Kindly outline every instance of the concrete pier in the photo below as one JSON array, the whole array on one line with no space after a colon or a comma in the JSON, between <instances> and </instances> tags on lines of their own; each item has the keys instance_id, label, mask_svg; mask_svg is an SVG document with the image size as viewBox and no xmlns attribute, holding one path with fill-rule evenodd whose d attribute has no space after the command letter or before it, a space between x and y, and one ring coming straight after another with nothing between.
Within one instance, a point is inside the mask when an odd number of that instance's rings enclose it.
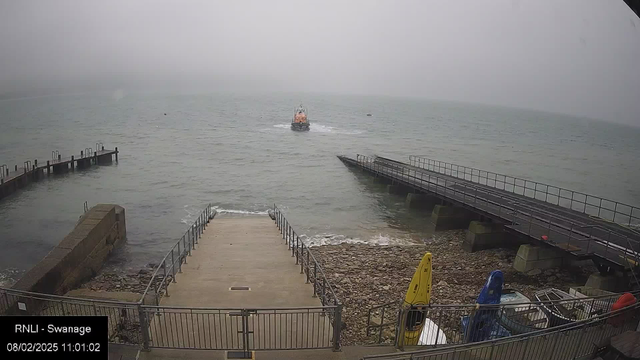
<instances>
[{"instance_id":1,"label":"concrete pier","mask_svg":"<svg viewBox=\"0 0 640 360\"><path fill-rule=\"evenodd\" d=\"M535 270L542 270L562 266L564 259L564 253L548 247L539 247L528 244L520 246L513 264L513 267L520 272L528 273Z\"/></svg>"},{"instance_id":2,"label":"concrete pier","mask_svg":"<svg viewBox=\"0 0 640 360\"><path fill-rule=\"evenodd\" d=\"M276 307L321 306L320 300L312 297L313 291L312 286L304 283L306 278L300 271L272 220L267 216L222 216L215 219L204 232L195 250L182 267L182 273L176 276L177 283L170 285L170 296L162 299L161 305L225 307ZM233 287L248 287L250 290L229 290Z\"/></svg>"},{"instance_id":3,"label":"concrete pier","mask_svg":"<svg viewBox=\"0 0 640 360\"><path fill-rule=\"evenodd\" d=\"M640 223L640 208L630 205L530 180L430 159L423 156L409 156L409 163L379 156L369 157L358 154L355 158L337 156L345 165L366 171L379 178L384 177L393 183L387 188L390 193L400 191L399 185L412 189L412 192L431 195L441 200L440 204L453 204L457 207L434 206L432 221L436 230L465 229L473 219L504 224L504 230L513 235L514 247L524 241L537 246L552 247L564 254L569 262L592 260L599 266L608 267L626 273L630 267L640 279L640 260L635 256L628 258L630 254L640 253L640 234L633 231L631 225Z\"/></svg>"},{"instance_id":4,"label":"concrete pier","mask_svg":"<svg viewBox=\"0 0 640 360\"><path fill-rule=\"evenodd\" d=\"M613 292L618 292L626 290L625 288L629 283L627 279L614 273L610 274L605 274L595 273L590 275L584 287L589 287L595 289L608 291Z\"/></svg>"},{"instance_id":5,"label":"concrete pier","mask_svg":"<svg viewBox=\"0 0 640 360\"><path fill-rule=\"evenodd\" d=\"M161 298L162 312L152 317L149 328L153 345L158 347L240 349L245 341L251 349L267 350L287 347L300 349L331 346L334 331L329 317L321 307L320 299L313 297L313 286L305 282L306 276L300 273L300 269L273 221L267 216L231 216L217 218L210 223L186 263L182 265L182 273L176 274L176 282L169 287L169 295ZM195 312L184 313L180 307L199 307L203 309ZM171 335L182 332L187 336ZM242 340L241 333L246 333L246 339Z\"/></svg>"},{"instance_id":6,"label":"concrete pier","mask_svg":"<svg viewBox=\"0 0 640 360\"><path fill-rule=\"evenodd\" d=\"M463 229L468 227L471 221L477 218L477 216L463 208L451 206L439 205L435 205L432 212L431 221L434 225L434 230L438 231L441 230Z\"/></svg>"},{"instance_id":7,"label":"concrete pier","mask_svg":"<svg viewBox=\"0 0 640 360\"><path fill-rule=\"evenodd\" d=\"M488 249L499 247L508 246L510 243L508 239L509 234L504 231L504 226L500 224L476 221L471 221L468 229L466 233L466 237L462 245L463 249L469 252L473 252Z\"/></svg>"},{"instance_id":8,"label":"concrete pier","mask_svg":"<svg viewBox=\"0 0 640 360\"><path fill-rule=\"evenodd\" d=\"M411 209L417 209L431 211L435 205L441 202L439 199L429 195L416 193L408 193L405 202L406 206Z\"/></svg>"},{"instance_id":9,"label":"concrete pier","mask_svg":"<svg viewBox=\"0 0 640 360\"><path fill-rule=\"evenodd\" d=\"M404 186L400 185L396 185L390 184L392 185L387 185L387 192L390 194L405 196L410 192L410 189Z\"/></svg>"},{"instance_id":10,"label":"concrete pier","mask_svg":"<svg viewBox=\"0 0 640 360\"><path fill-rule=\"evenodd\" d=\"M393 183L392 182L390 179L383 177L373 177L373 182L379 184L389 185Z\"/></svg>"}]
</instances>

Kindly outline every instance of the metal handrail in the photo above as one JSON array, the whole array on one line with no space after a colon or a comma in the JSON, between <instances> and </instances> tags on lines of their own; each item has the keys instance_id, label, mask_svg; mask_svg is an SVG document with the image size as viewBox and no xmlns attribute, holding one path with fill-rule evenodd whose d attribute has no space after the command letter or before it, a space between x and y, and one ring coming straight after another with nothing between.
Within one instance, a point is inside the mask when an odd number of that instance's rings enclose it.
<instances>
[{"instance_id":1,"label":"metal handrail","mask_svg":"<svg viewBox=\"0 0 640 360\"><path fill-rule=\"evenodd\" d=\"M139 301L142 305L145 298L156 281L160 279L160 283L155 285L153 292L156 306L159 306L160 299L162 295L168 295L169 277L171 282L176 282L175 277L176 273L182 272L181 267L183 263L188 263L186 257L191 255L192 250L195 250L195 246L210 220L214 218L217 213L213 208L212 204L208 204L206 208L201 212L197 219L191 226L166 254L162 260L156 267L148 284Z\"/></svg>"},{"instance_id":2,"label":"metal handrail","mask_svg":"<svg viewBox=\"0 0 640 360\"><path fill-rule=\"evenodd\" d=\"M139 302L131 302L115 300L94 299L65 296L50 294L39 293L21 290L10 288L0 287L0 292L6 292L4 293L14 294L38 300L73 301L80 303L101 303L115 305L139 305Z\"/></svg>"},{"instance_id":3,"label":"metal handrail","mask_svg":"<svg viewBox=\"0 0 640 360\"><path fill-rule=\"evenodd\" d=\"M611 218L603 218L621 225L625 223L615 222L616 215L628 217L627 225L631 225L635 221L640 225L640 208L635 206L585 193L534 181L474 168L440 161L421 156L411 155L409 159L411 165L423 168L432 171L470 181L479 184L510 192L573 210L592 216L601 217L602 209L614 213ZM588 206L599 209L597 215L589 214L586 210ZM551 202L548 197L550 195L557 198L557 202ZM583 205L581 210L574 208L574 203ZM628 208L628 213L619 211L618 207ZM546 195L544 199L538 198L537 193ZM568 200L569 205L563 204L560 199ZM548 189L557 189L556 193L550 193ZM612 204L613 208L606 207L602 204ZM576 194L584 198L584 200L576 199ZM588 202L589 198L594 199L597 203ZM522 189L522 193L517 192L518 187ZM563 192L572 196L562 196ZM498 187L498 183L502 183L502 188ZM533 187L528 187L527 184L533 184ZM638 214L634 217L634 210ZM489 185L492 180L493 186ZM481 178L485 180L483 184Z\"/></svg>"},{"instance_id":4,"label":"metal handrail","mask_svg":"<svg viewBox=\"0 0 640 360\"><path fill-rule=\"evenodd\" d=\"M547 242L553 243L551 236L552 231L569 239L567 243L588 241L587 248L587 254L593 242L605 247L605 253L596 255L610 261L606 256L611 251L618 251L625 260L628 256L634 258L638 257L637 251L610 242L612 233L616 236L626 238L629 243L633 242L638 246L640 242L628 238L628 236L607 230L608 239L599 239L591 233L585 233L579 230L583 226L568 220L570 226L554 223L549 219L530 213L519 211L512 205L520 204L512 198L497 193L491 194L504 202L497 202L478 196L478 188L468 184L426 173L419 176L416 170L400 166L395 167L379 162L372 158L358 154L356 161L359 165L377 174L383 174L404 182L414 187L418 186L436 194L446 196L467 206L493 215L506 220L511 220L512 226L520 224L520 220L528 221L527 231L514 228L513 229L531 237L533 227L538 228L550 238ZM456 187L469 189L473 192L457 189ZM478 205L483 204L488 208L482 208ZM457 199L449 194L457 197L463 200Z\"/></svg>"},{"instance_id":5,"label":"metal handrail","mask_svg":"<svg viewBox=\"0 0 640 360\"><path fill-rule=\"evenodd\" d=\"M327 289L333 298L333 305L339 305L340 302L325 274L322 267L318 262L307 244L301 241L298 235L289 223L280 209L274 203L274 211L276 215L276 224L281 232L284 240L288 247L292 252L292 256L296 256L296 264L301 265L301 272L304 271L307 275L307 281L314 283L314 296L319 296L323 305L331 305L326 301ZM320 290L320 285L317 281L322 281L322 287ZM311 270L314 270L311 276Z\"/></svg>"},{"instance_id":6,"label":"metal handrail","mask_svg":"<svg viewBox=\"0 0 640 360\"><path fill-rule=\"evenodd\" d=\"M145 305L144 307L148 309L159 308L166 309L189 310L209 310L232 311L239 310L239 307L202 307L180 306L168 305L170 306L161 306ZM294 310L325 310L331 308L337 308L337 305L330 305L328 306L314 306L292 307L267 307L243 308L249 310L257 310L264 311L277 310L281 311Z\"/></svg>"},{"instance_id":7,"label":"metal handrail","mask_svg":"<svg viewBox=\"0 0 640 360\"><path fill-rule=\"evenodd\" d=\"M495 339L454 345L438 348L433 348L424 350L410 351L400 353L372 355L366 356L362 359L416 359L416 356L424 356L435 355L459 352L461 350L479 347L496 345L496 344L513 342L522 339L536 338L553 334L557 335L560 333L585 328L592 324L622 316L629 313L633 314L640 309L640 302L636 304L604 314L588 319L573 322L551 328L543 329L523 334ZM632 317L628 317L624 319L627 320Z\"/></svg>"},{"instance_id":8,"label":"metal handrail","mask_svg":"<svg viewBox=\"0 0 640 360\"><path fill-rule=\"evenodd\" d=\"M507 319L513 317L507 312L511 309L528 310L542 310L561 305L572 312L575 317L584 319L596 316L604 310L609 311L611 307L624 293L611 294L587 297L577 297L569 299L522 302L518 303L484 304L432 304L420 305L418 309L409 309L403 306L401 300L373 306L368 310L367 323L367 336L377 333L377 339L372 342L380 344L383 340L383 330L400 329L403 317L397 314L407 315L406 311L414 311L423 313L425 317L430 318L438 327L451 328L450 324L442 324L448 319L458 318L463 315L480 314L484 313L491 314L499 314ZM371 323L376 313L380 316L380 323ZM629 292L637 298L640 294L640 290ZM452 344L452 340L447 333L447 344ZM390 321L384 322L385 318ZM514 316L518 317L517 312ZM391 315L383 316L390 313Z\"/></svg>"},{"instance_id":9,"label":"metal handrail","mask_svg":"<svg viewBox=\"0 0 640 360\"><path fill-rule=\"evenodd\" d=\"M273 212L276 225L280 231L284 240L296 261L296 265L300 264L300 274L306 274L306 283L313 283L313 297L319 297L322 305L327 308L335 307L335 311L326 311L333 326L333 350L340 350L340 337L342 325L342 304L335 293L331 284L324 272L322 267L318 262L309 247L301 240L280 209L274 204Z\"/></svg>"}]
</instances>

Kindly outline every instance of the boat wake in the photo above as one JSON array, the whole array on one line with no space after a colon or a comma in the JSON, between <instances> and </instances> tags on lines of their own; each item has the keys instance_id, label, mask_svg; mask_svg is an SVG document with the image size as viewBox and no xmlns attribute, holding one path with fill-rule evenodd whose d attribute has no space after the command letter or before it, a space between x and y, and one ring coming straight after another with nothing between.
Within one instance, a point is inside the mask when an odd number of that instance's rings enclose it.
<instances>
[{"instance_id":1,"label":"boat wake","mask_svg":"<svg viewBox=\"0 0 640 360\"><path fill-rule=\"evenodd\" d=\"M330 126L328 126L317 123L313 122L315 123L311 123L309 132L320 133L326 133L346 135L356 135L364 133L364 130L352 130L342 129ZM276 124L272 127L279 129L285 129L290 130L291 124Z\"/></svg>"},{"instance_id":2,"label":"boat wake","mask_svg":"<svg viewBox=\"0 0 640 360\"><path fill-rule=\"evenodd\" d=\"M253 211L245 210L227 209L221 208L217 206L213 206L212 209L216 210L219 214L229 214L250 215L268 215L268 210L261 210Z\"/></svg>"}]
</instances>

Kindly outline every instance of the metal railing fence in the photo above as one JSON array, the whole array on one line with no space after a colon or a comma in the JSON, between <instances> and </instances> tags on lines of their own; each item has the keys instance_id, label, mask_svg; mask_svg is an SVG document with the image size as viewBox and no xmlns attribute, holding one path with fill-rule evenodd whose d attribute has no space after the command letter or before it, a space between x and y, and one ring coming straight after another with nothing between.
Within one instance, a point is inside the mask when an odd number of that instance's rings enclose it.
<instances>
[{"instance_id":1,"label":"metal railing fence","mask_svg":"<svg viewBox=\"0 0 640 360\"><path fill-rule=\"evenodd\" d=\"M474 168L431 159L426 157L411 155L409 159L410 165L446 175L469 181L549 203L623 225L640 225L640 208L620 202L603 198L589 194L530 180Z\"/></svg>"},{"instance_id":2,"label":"metal railing fence","mask_svg":"<svg viewBox=\"0 0 640 360\"><path fill-rule=\"evenodd\" d=\"M561 325L569 322L587 319L609 312L622 293L562 300L536 301L514 304L507 303L494 305L452 305L434 304L422 306L418 308L404 308L399 301L373 306L368 312L366 332L370 342L374 344L388 344L392 343L401 348L403 347L404 332L408 329L402 322L417 322L422 319L430 319L435 327L441 331L430 344L422 344L432 346L449 345L477 341L482 337L493 338L520 334ZM494 319L508 332L497 332L489 328L478 328L478 324L468 323L476 319L485 320L489 318ZM468 319L466 325L461 323L461 319ZM631 293L637 297L640 291L635 291Z\"/></svg>"},{"instance_id":3,"label":"metal railing fence","mask_svg":"<svg viewBox=\"0 0 640 360\"><path fill-rule=\"evenodd\" d=\"M61 316L108 316L108 326L109 342L125 344L142 344L141 322L140 313L140 304L117 301L98 300L43 294L4 288L0 288L0 315L38 315Z\"/></svg>"},{"instance_id":4,"label":"metal railing fence","mask_svg":"<svg viewBox=\"0 0 640 360\"><path fill-rule=\"evenodd\" d=\"M300 265L300 274L306 274L306 281L313 284L313 296L319 298L323 306L339 306L340 302L337 297L330 282L328 281L323 269L313 254L308 245L303 242L295 231L290 225L281 210L274 204L275 221L278 228L281 232L282 236L297 264Z\"/></svg>"},{"instance_id":5,"label":"metal railing fence","mask_svg":"<svg viewBox=\"0 0 640 360\"><path fill-rule=\"evenodd\" d=\"M633 331L637 328L640 321L640 302L631 306L584 320L569 323L557 327L535 331L514 336L507 337L443 347L433 347L429 349L388 354L365 356L364 359L406 360L449 360L478 358L490 360L508 359L525 359L534 360L538 359L567 360L579 359L592 354L600 345L602 341L629 330Z\"/></svg>"},{"instance_id":6,"label":"metal railing fence","mask_svg":"<svg viewBox=\"0 0 640 360\"><path fill-rule=\"evenodd\" d=\"M336 350L340 348L340 333L342 326L342 305L335 293L333 288L326 276L323 269L307 245L301 240L299 236L291 226L281 210L274 203L274 210L275 222L293 257L295 257L296 265L300 265L300 274L306 274L306 282L313 284L313 296L318 297L324 307L335 307L335 311L330 311L326 313L330 320L333 327L333 343Z\"/></svg>"},{"instance_id":7,"label":"metal railing fence","mask_svg":"<svg viewBox=\"0 0 640 360\"><path fill-rule=\"evenodd\" d=\"M191 226L167 253L153 271L152 276L140 300L142 304L149 293L153 296L155 305L158 306L163 295L169 295L169 286L171 282L176 282L175 275L182 272L182 264L187 264L187 256L190 256L200 238L210 221L214 218L217 213L213 208L212 204L208 204Z\"/></svg>"},{"instance_id":8,"label":"metal railing fence","mask_svg":"<svg viewBox=\"0 0 640 360\"><path fill-rule=\"evenodd\" d=\"M150 320L149 333L149 347L161 348L204 349L227 350L241 350L247 352L254 350L318 349L325 348L334 348L334 327L330 322L329 313L337 312L337 306L286 308L262 308L258 309L242 308L202 308L156 307L145 306L143 311Z\"/></svg>"}]
</instances>

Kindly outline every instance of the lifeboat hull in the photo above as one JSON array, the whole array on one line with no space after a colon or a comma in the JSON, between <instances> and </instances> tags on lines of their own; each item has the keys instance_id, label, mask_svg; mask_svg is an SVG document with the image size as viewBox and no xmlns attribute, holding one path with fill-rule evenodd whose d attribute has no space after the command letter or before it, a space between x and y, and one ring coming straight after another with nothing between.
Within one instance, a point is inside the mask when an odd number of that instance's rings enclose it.
<instances>
[{"instance_id":1,"label":"lifeboat hull","mask_svg":"<svg viewBox=\"0 0 640 360\"><path fill-rule=\"evenodd\" d=\"M291 124L291 130L298 131L309 131L310 127L309 123L308 122L304 123L295 123L295 122Z\"/></svg>"}]
</instances>

